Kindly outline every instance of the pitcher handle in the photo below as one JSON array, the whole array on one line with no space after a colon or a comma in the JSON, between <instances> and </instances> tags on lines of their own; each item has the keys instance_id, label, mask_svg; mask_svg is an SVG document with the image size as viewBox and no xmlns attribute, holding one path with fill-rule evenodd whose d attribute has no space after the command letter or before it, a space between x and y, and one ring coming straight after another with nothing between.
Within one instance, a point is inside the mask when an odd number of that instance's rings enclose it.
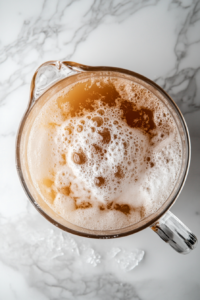
<instances>
[{"instance_id":1,"label":"pitcher handle","mask_svg":"<svg viewBox=\"0 0 200 300\"><path fill-rule=\"evenodd\" d=\"M198 241L195 235L172 213L169 210L168 212L152 225L151 224L151 229L159 235L161 239L162 239L166 242L174 249L178 252L182 254L187 254L197 246Z\"/></svg>"}]
</instances>

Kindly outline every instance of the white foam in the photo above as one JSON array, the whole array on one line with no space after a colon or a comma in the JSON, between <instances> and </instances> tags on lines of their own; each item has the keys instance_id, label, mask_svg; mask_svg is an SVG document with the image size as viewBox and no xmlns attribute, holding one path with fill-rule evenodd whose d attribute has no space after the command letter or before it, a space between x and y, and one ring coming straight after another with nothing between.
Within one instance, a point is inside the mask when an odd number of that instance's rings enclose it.
<instances>
[{"instance_id":1,"label":"white foam","mask_svg":"<svg viewBox=\"0 0 200 300\"><path fill-rule=\"evenodd\" d=\"M65 121L57 130L55 141L55 152L57 156L60 153L65 153L67 164L77 179L78 177L99 201L104 202L117 198L129 184L133 182L141 176L144 165L144 158L148 144L148 138L139 129L127 128L126 122L119 122L117 114L119 110L113 116L113 109L104 109L104 116L99 116L95 113L86 114L84 117ZM82 163L75 161L80 157L84 162ZM65 184L69 175L67 174L63 180ZM95 120L98 120L99 125Z\"/></svg>"},{"instance_id":2,"label":"white foam","mask_svg":"<svg viewBox=\"0 0 200 300\"><path fill-rule=\"evenodd\" d=\"M70 222L85 228L103 230L121 228L139 221L143 218L156 211L167 199L174 187L179 173L182 158L180 138L176 125L167 108L151 93L139 85L134 84L135 95L132 91L134 85L128 81L114 79L113 82L119 93L137 104L136 95L144 95L140 100L138 107L154 108L154 122L158 127L155 132L154 137L150 140L147 134L140 129L132 128L121 118L121 112L118 106L111 108L100 103L97 110L92 112L85 112L84 116L63 119L57 106L55 98L49 101L36 119L30 135L29 144L29 165L35 186L42 197L57 213ZM53 181L52 188L56 195L54 202L50 203L39 186L44 174ZM50 122L55 122L59 125L52 129L46 126ZM46 132L46 137L40 135L41 129L41 123ZM130 210L126 214L122 211L124 206L128 206ZM48 148L48 159L44 159L45 155ZM40 141L36 146L35 140ZM111 202L111 208L107 208Z\"/></svg>"}]
</instances>

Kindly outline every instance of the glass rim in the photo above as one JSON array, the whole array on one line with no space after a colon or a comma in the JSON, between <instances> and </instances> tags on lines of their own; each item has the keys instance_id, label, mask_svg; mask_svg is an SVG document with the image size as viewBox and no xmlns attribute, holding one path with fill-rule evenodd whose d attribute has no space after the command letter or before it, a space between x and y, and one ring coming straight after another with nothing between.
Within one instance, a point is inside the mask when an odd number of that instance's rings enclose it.
<instances>
[{"instance_id":1,"label":"glass rim","mask_svg":"<svg viewBox=\"0 0 200 300\"><path fill-rule=\"evenodd\" d=\"M30 112L34 106L40 99L43 95L55 86L68 78L68 76L58 81L52 85L41 95L38 98L32 106L29 104L25 113L22 119L18 132L16 140L16 166L19 177L22 185L29 199L39 213L55 226L67 232L80 236L91 238L100 239L104 239L121 237L133 234L142 230L148 227L154 223L164 215L170 208L174 203L180 194L186 180L188 173L190 164L191 154L191 146L189 134L188 130L187 125L181 112L177 105L169 95L159 86L154 82L144 76L139 74L135 72L124 69L112 67L91 67L83 66L88 68L85 70L89 72L103 71L121 73L138 79L148 84L161 94L171 105L176 114L181 122L182 126L186 139L186 151L187 155L185 163L185 168L182 175L182 180L179 185L176 189L172 191L173 195L171 201L168 201L171 195L168 198L165 202L165 206L163 210L162 207L163 205L154 213L143 219L137 223L128 226L120 229L114 230L106 230L106 234L99 234L100 230L91 230L77 226L85 231L81 231L75 230L64 225L55 220L44 211L36 202L30 191L23 175L21 162L20 151L21 140L22 134L26 120ZM128 229L146 219L150 219L142 225L133 229ZM79 75L79 73L74 75L70 75L69 77L73 77ZM180 181L178 177L177 182ZM121 229L124 232L120 232Z\"/></svg>"}]
</instances>

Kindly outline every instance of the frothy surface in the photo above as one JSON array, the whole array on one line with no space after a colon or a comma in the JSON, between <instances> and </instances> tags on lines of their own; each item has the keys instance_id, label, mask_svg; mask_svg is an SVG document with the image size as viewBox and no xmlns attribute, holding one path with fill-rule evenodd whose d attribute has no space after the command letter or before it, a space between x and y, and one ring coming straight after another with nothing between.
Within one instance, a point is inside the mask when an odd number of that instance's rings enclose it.
<instances>
[{"instance_id":1,"label":"frothy surface","mask_svg":"<svg viewBox=\"0 0 200 300\"><path fill-rule=\"evenodd\" d=\"M54 211L70 222L82 227L99 230L105 230L118 229L135 223L154 212L166 201L174 187L179 174L182 158L180 137L175 122L164 104L149 91L143 87L128 80L113 78L98 78L77 83L61 92L46 103L35 120L30 134L28 146L28 162L34 184L38 192Z\"/></svg>"}]
</instances>

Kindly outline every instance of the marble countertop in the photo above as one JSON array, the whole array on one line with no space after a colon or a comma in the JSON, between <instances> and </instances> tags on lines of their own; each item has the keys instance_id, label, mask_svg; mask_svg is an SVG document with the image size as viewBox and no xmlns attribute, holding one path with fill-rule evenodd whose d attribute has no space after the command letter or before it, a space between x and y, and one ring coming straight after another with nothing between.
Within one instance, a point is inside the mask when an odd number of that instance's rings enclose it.
<instances>
[{"instance_id":1,"label":"marble countertop","mask_svg":"<svg viewBox=\"0 0 200 300\"><path fill-rule=\"evenodd\" d=\"M95 240L78 237L63 232L49 223L32 207L20 184L15 166L15 140L19 124L28 102L30 82L34 72L39 65L48 60L70 60L89 65L104 65L125 68L139 73L153 80L165 89L176 102L184 114L191 135L192 153L190 172L184 188L172 211L200 238L200 97L200 1L196 0L120 0L59 0L30 1L20 0L0 0L0 172L0 299L4 300L89 299L130 299L151 300L186 299L195 300L200 299L200 246L186 256L177 253L149 229L144 230L134 235L112 240ZM135 256L137 251L145 255L138 265Z\"/></svg>"}]
</instances>

